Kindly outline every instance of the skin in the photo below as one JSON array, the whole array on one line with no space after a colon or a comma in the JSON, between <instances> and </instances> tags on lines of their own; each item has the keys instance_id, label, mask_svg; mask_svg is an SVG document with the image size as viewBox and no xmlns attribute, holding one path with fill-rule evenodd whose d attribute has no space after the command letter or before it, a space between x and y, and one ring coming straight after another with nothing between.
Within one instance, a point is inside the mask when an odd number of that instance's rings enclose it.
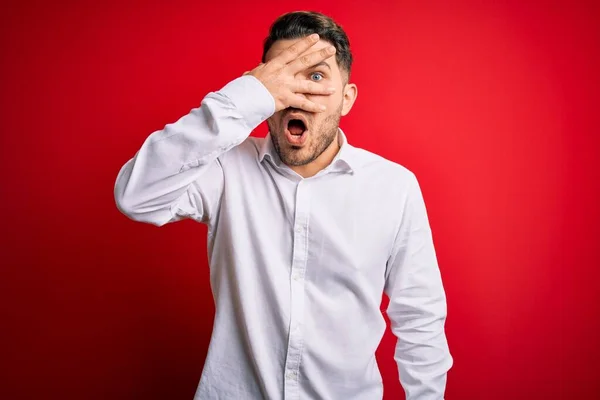
<instances>
[{"instance_id":1,"label":"skin","mask_svg":"<svg viewBox=\"0 0 600 400\"><path fill-rule=\"evenodd\" d=\"M253 75L263 82L276 100L276 111L267 121L274 147L282 161L297 173L305 178L313 176L330 164L335 157L340 148L338 127L341 117L348 114L357 97L357 86L348 82L348 74L338 66L335 56L335 49L328 41L307 37L300 39L280 40L274 43L266 55L264 63L248 73ZM287 127L284 119L292 112L302 114L308 122L307 140L301 145L292 145L286 140L285 131ZM334 53L327 53L327 49L332 49Z\"/></svg>"}]
</instances>

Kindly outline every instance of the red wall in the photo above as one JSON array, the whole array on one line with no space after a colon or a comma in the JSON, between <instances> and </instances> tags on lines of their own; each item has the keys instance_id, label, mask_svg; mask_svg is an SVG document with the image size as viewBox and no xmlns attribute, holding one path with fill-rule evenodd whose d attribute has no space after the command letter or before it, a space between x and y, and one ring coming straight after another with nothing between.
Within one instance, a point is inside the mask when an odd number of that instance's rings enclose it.
<instances>
[{"instance_id":1,"label":"red wall","mask_svg":"<svg viewBox=\"0 0 600 400\"><path fill-rule=\"evenodd\" d=\"M448 297L447 334L455 362L448 379L447 399L587 399L598 393L600 260L599 163L600 17L598 5L563 1L539 6L492 2L407 4L372 0L335 6L317 2L199 2L90 2L13 2L2 5L1 22L0 159L2 230L0 393L1 399L191 399L199 379L211 329L213 307L208 281L204 227L188 221L160 228L134 223L116 211L112 191L117 172L149 133L196 107L207 92L219 88L259 62L262 40L271 21L283 12L299 8L321 10L338 19L348 31L355 56L354 81L359 85L359 98L351 114L341 122L351 142L407 166L419 176L426 199ZM388 332L378 352L388 400L402 397L392 353L394 341Z\"/></svg>"}]
</instances>

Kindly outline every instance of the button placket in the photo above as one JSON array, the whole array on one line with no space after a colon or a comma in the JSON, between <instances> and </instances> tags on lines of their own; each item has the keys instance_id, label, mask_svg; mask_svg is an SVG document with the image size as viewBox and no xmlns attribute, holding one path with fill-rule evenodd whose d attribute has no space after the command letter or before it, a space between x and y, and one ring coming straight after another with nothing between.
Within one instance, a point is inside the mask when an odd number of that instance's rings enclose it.
<instances>
[{"instance_id":1,"label":"button placket","mask_svg":"<svg viewBox=\"0 0 600 400\"><path fill-rule=\"evenodd\" d=\"M291 307L287 354L285 366L284 400L299 398L299 372L303 343L301 326L303 322L304 306L304 276L306 268L308 249L308 221L310 200L308 183L303 180L298 183L296 190L296 202L293 232L293 246L292 263L290 273Z\"/></svg>"}]
</instances>

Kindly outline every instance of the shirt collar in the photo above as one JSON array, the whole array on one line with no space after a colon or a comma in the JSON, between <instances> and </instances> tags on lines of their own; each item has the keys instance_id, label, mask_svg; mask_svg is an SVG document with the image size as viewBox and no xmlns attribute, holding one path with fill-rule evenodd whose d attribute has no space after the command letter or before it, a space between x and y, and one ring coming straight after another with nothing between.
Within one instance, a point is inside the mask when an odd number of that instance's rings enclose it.
<instances>
[{"instance_id":1,"label":"shirt collar","mask_svg":"<svg viewBox=\"0 0 600 400\"><path fill-rule=\"evenodd\" d=\"M353 156L353 147L348 143L346 135L341 128L338 128L338 139L341 143L340 149L331 163L327 168L336 171L353 174L356 166L352 156ZM269 158L277 167L282 167L282 162L273 146L270 132L268 132L263 142L259 152L259 162L262 163L265 158Z\"/></svg>"}]
</instances>

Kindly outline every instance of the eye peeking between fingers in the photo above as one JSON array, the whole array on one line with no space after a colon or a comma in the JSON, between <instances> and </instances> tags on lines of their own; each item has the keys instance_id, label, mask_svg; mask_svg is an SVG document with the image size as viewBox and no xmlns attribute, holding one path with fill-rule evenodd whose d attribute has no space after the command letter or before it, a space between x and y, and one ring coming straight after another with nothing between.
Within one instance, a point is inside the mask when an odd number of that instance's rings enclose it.
<instances>
[{"instance_id":1,"label":"eye peeking between fingers","mask_svg":"<svg viewBox=\"0 0 600 400\"><path fill-rule=\"evenodd\" d=\"M325 78L324 77L322 73L318 72L314 72L310 74L310 79L313 81L318 82Z\"/></svg>"}]
</instances>

